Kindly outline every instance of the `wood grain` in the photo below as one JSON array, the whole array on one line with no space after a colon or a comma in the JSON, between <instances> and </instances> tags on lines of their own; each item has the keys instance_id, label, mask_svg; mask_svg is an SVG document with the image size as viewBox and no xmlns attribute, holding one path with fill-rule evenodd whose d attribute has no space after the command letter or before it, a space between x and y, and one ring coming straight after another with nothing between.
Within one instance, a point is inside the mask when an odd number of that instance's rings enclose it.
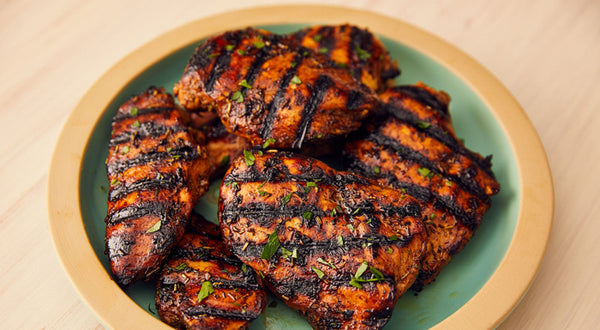
<instances>
[{"instance_id":1,"label":"wood grain","mask_svg":"<svg viewBox=\"0 0 600 330\"><path fill-rule=\"evenodd\" d=\"M600 192L595 188L599 180L595 171L600 155L596 142L600 137L597 127L600 123L600 2L593 0L563 1L520 1L516 0L468 1L380 1L354 0L326 2L377 12L409 22L445 39L474 57L498 77L520 102L536 128L546 149L554 179L556 204L553 232L544 261L536 280L522 302L499 328L506 329L595 328L600 322L600 286L595 273L600 270L599 247L600 225L598 221ZM66 118L87 89L118 60L156 36L190 21L213 14L252 5L282 3L273 1L256 1L251 4L237 0L215 2L181 1L168 5L163 1L82 1L66 0L43 2L30 0L12 1L0 1L0 137L0 180L4 194L0 201L0 266L0 324L9 329L34 328L89 329L102 327L78 298L56 257L48 231L45 202L48 165L57 137Z\"/></svg>"}]
</instances>

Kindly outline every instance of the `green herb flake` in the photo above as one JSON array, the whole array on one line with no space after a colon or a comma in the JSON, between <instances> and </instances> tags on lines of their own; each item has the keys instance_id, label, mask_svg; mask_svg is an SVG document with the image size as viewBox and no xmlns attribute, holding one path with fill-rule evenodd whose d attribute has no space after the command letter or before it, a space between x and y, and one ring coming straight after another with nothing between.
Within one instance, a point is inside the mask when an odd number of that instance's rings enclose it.
<instances>
[{"instance_id":1,"label":"green herb flake","mask_svg":"<svg viewBox=\"0 0 600 330\"><path fill-rule=\"evenodd\" d=\"M328 53L329 49L326 47L322 47L320 48L319 48L317 52L323 54Z\"/></svg>"},{"instance_id":2,"label":"green herb flake","mask_svg":"<svg viewBox=\"0 0 600 330\"><path fill-rule=\"evenodd\" d=\"M293 194L293 192L290 192L290 193L286 195L281 198L281 204L282 206L287 204L291 199Z\"/></svg>"},{"instance_id":3,"label":"green herb flake","mask_svg":"<svg viewBox=\"0 0 600 330\"><path fill-rule=\"evenodd\" d=\"M417 127L421 129L425 129L431 126L431 124L427 122L421 121L417 121Z\"/></svg>"},{"instance_id":4,"label":"green herb flake","mask_svg":"<svg viewBox=\"0 0 600 330\"><path fill-rule=\"evenodd\" d=\"M277 230L276 230L268 236L268 241L264 248L263 249L261 256L262 259L270 259L276 253L280 246L280 242L278 237Z\"/></svg>"},{"instance_id":5,"label":"green herb flake","mask_svg":"<svg viewBox=\"0 0 600 330\"><path fill-rule=\"evenodd\" d=\"M387 248L387 253L390 254L394 253L393 252L393 249L390 247Z\"/></svg>"},{"instance_id":6,"label":"green herb flake","mask_svg":"<svg viewBox=\"0 0 600 330\"><path fill-rule=\"evenodd\" d=\"M368 218L366 222L366 224L370 224L372 222L372 218Z\"/></svg>"},{"instance_id":7,"label":"green herb flake","mask_svg":"<svg viewBox=\"0 0 600 330\"><path fill-rule=\"evenodd\" d=\"M319 42L322 38L323 36L319 34L317 36L316 34L313 38L314 41Z\"/></svg>"},{"instance_id":8,"label":"green herb flake","mask_svg":"<svg viewBox=\"0 0 600 330\"><path fill-rule=\"evenodd\" d=\"M436 216L433 212L431 215L430 213L429 219L433 220L433 218L434 220Z\"/></svg>"},{"instance_id":9,"label":"green herb flake","mask_svg":"<svg viewBox=\"0 0 600 330\"><path fill-rule=\"evenodd\" d=\"M136 120L131 126L135 128L139 128L141 124L140 124L139 120Z\"/></svg>"},{"instance_id":10,"label":"green herb flake","mask_svg":"<svg viewBox=\"0 0 600 330\"><path fill-rule=\"evenodd\" d=\"M359 289L362 289L363 287L357 280L357 279L353 277L350 281L349 284L350 285Z\"/></svg>"},{"instance_id":11,"label":"green herb flake","mask_svg":"<svg viewBox=\"0 0 600 330\"><path fill-rule=\"evenodd\" d=\"M344 243L343 239L341 235L338 235L337 237L337 241L339 245L339 246L343 246L344 244Z\"/></svg>"},{"instance_id":12,"label":"green herb flake","mask_svg":"<svg viewBox=\"0 0 600 330\"><path fill-rule=\"evenodd\" d=\"M174 266L173 270L180 271L185 269L189 266L184 262L181 263L175 267Z\"/></svg>"},{"instance_id":13,"label":"green herb flake","mask_svg":"<svg viewBox=\"0 0 600 330\"><path fill-rule=\"evenodd\" d=\"M281 245L281 250L282 256L283 258L287 258L292 257L293 253L282 246Z\"/></svg>"},{"instance_id":14,"label":"green herb flake","mask_svg":"<svg viewBox=\"0 0 600 330\"><path fill-rule=\"evenodd\" d=\"M357 270L354 277L358 279L359 278L361 277L368 268L369 267L367 262L365 261L363 261Z\"/></svg>"},{"instance_id":15,"label":"green herb flake","mask_svg":"<svg viewBox=\"0 0 600 330\"><path fill-rule=\"evenodd\" d=\"M228 51L232 51L235 47L236 46L232 45L229 44L225 46L225 49Z\"/></svg>"},{"instance_id":16,"label":"green herb flake","mask_svg":"<svg viewBox=\"0 0 600 330\"><path fill-rule=\"evenodd\" d=\"M219 52L215 52L217 53L213 53L209 55L208 56L209 59L212 59L221 55Z\"/></svg>"},{"instance_id":17,"label":"green herb flake","mask_svg":"<svg viewBox=\"0 0 600 330\"><path fill-rule=\"evenodd\" d=\"M246 150L243 151L245 163L248 166L253 166L255 163L255 156L250 151Z\"/></svg>"},{"instance_id":18,"label":"green herb flake","mask_svg":"<svg viewBox=\"0 0 600 330\"><path fill-rule=\"evenodd\" d=\"M297 66L297 62L291 62L290 65L291 68L295 68Z\"/></svg>"},{"instance_id":19,"label":"green herb flake","mask_svg":"<svg viewBox=\"0 0 600 330\"><path fill-rule=\"evenodd\" d=\"M246 88L252 88L252 86L248 83L246 79L244 79L239 83L238 84L238 85Z\"/></svg>"},{"instance_id":20,"label":"green herb flake","mask_svg":"<svg viewBox=\"0 0 600 330\"><path fill-rule=\"evenodd\" d=\"M356 232L355 231L355 229L353 225L351 224L347 224L347 226L352 233Z\"/></svg>"},{"instance_id":21,"label":"green herb flake","mask_svg":"<svg viewBox=\"0 0 600 330\"><path fill-rule=\"evenodd\" d=\"M171 147L167 147L166 150L167 153L170 153L171 152L173 148Z\"/></svg>"},{"instance_id":22,"label":"green herb flake","mask_svg":"<svg viewBox=\"0 0 600 330\"><path fill-rule=\"evenodd\" d=\"M417 169L417 172L421 175L425 177L430 178L434 175L433 174L430 169L423 167L421 167Z\"/></svg>"},{"instance_id":23,"label":"green herb flake","mask_svg":"<svg viewBox=\"0 0 600 330\"><path fill-rule=\"evenodd\" d=\"M356 47L356 52L359 59L364 60L368 60L371 56L371 54L367 52L367 51L363 49L358 45Z\"/></svg>"},{"instance_id":24,"label":"green herb flake","mask_svg":"<svg viewBox=\"0 0 600 330\"><path fill-rule=\"evenodd\" d=\"M241 305L242 304L235 302L230 303L235 306L240 307Z\"/></svg>"},{"instance_id":25,"label":"green herb flake","mask_svg":"<svg viewBox=\"0 0 600 330\"><path fill-rule=\"evenodd\" d=\"M269 147L270 145L275 143L277 141L273 138L268 138L264 143L262 147L264 148L262 149L265 149Z\"/></svg>"},{"instance_id":26,"label":"green herb flake","mask_svg":"<svg viewBox=\"0 0 600 330\"><path fill-rule=\"evenodd\" d=\"M253 42L253 46L257 48L258 49L264 48L265 44L262 40L258 40Z\"/></svg>"},{"instance_id":27,"label":"green herb flake","mask_svg":"<svg viewBox=\"0 0 600 330\"><path fill-rule=\"evenodd\" d=\"M271 194L271 193L261 190L257 190L257 192L258 192L260 196L264 197L265 196L270 196Z\"/></svg>"},{"instance_id":28,"label":"green herb flake","mask_svg":"<svg viewBox=\"0 0 600 330\"><path fill-rule=\"evenodd\" d=\"M302 216L303 218L307 220L311 220L313 216L313 212L309 211L305 211Z\"/></svg>"},{"instance_id":29,"label":"green herb flake","mask_svg":"<svg viewBox=\"0 0 600 330\"><path fill-rule=\"evenodd\" d=\"M306 185L305 189L304 189L306 193L309 193L311 189L312 188L313 188L317 189L317 185L316 182L307 182Z\"/></svg>"},{"instance_id":30,"label":"green herb flake","mask_svg":"<svg viewBox=\"0 0 600 330\"><path fill-rule=\"evenodd\" d=\"M302 82L298 76L296 75L294 75L290 82L294 84L297 84L298 85L302 83Z\"/></svg>"},{"instance_id":31,"label":"green herb flake","mask_svg":"<svg viewBox=\"0 0 600 330\"><path fill-rule=\"evenodd\" d=\"M125 147L121 148L121 154L125 154L129 152L130 148L129 146L123 146Z\"/></svg>"},{"instance_id":32,"label":"green herb flake","mask_svg":"<svg viewBox=\"0 0 600 330\"><path fill-rule=\"evenodd\" d=\"M377 269L371 266L369 266L369 268L371 272L374 276L374 279L378 281L383 281L384 279L384 277L382 273Z\"/></svg>"},{"instance_id":33,"label":"green herb flake","mask_svg":"<svg viewBox=\"0 0 600 330\"><path fill-rule=\"evenodd\" d=\"M240 49L238 49L237 52L239 55L244 56L246 53L244 50Z\"/></svg>"},{"instance_id":34,"label":"green herb flake","mask_svg":"<svg viewBox=\"0 0 600 330\"><path fill-rule=\"evenodd\" d=\"M379 166L374 166L373 171L375 174L380 174L381 170Z\"/></svg>"},{"instance_id":35,"label":"green herb flake","mask_svg":"<svg viewBox=\"0 0 600 330\"><path fill-rule=\"evenodd\" d=\"M242 272L245 273L247 272L248 268L249 267L245 264L244 263L241 267Z\"/></svg>"},{"instance_id":36,"label":"green herb flake","mask_svg":"<svg viewBox=\"0 0 600 330\"><path fill-rule=\"evenodd\" d=\"M313 266L311 266L311 269L316 273L320 280L321 279L325 276L324 272L317 268Z\"/></svg>"},{"instance_id":37,"label":"green herb flake","mask_svg":"<svg viewBox=\"0 0 600 330\"><path fill-rule=\"evenodd\" d=\"M171 158L174 159L178 159L182 156L180 155L171 155Z\"/></svg>"},{"instance_id":38,"label":"green herb flake","mask_svg":"<svg viewBox=\"0 0 600 330\"><path fill-rule=\"evenodd\" d=\"M111 186L116 186L122 183L116 178L114 178L110 183Z\"/></svg>"},{"instance_id":39,"label":"green herb flake","mask_svg":"<svg viewBox=\"0 0 600 330\"><path fill-rule=\"evenodd\" d=\"M453 185L451 181L445 181L445 185L451 187Z\"/></svg>"},{"instance_id":40,"label":"green herb flake","mask_svg":"<svg viewBox=\"0 0 600 330\"><path fill-rule=\"evenodd\" d=\"M236 102L239 103L243 102L244 98L242 92L238 90L239 91L234 92L234 93L231 98L231 100Z\"/></svg>"},{"instance_id":41,"label":"green herb flake","mask_svg":"<svg viewBox=\"0 0 600 330\"><path fill-rule=\"evenodd\" d=\"M160 230L162 224L161 220L158 220L153 226L147 230L147 233L152 233L157 231Z\"/></svg>"},{"instance_id":42,"label":"green herb flake","mask_svg":"<svg viewBox=\"0 0 600 330\"><path fill-rule=\"evenodd\" d=\"M198 302L200 302L206 298L213 293L214 293L214 289L212 283L209 281L204 281L202 284L202 285L197 297Z\"/></svg>"},{"instance_id":43,"label":"green herb flake","mask_svg":"<svg viewBox=\"0 0 600 330\"><path fill-rule=\"evenodd\" d=\"M360 210L362 208L358 207L357 209L353 211L352 215L356 215Z\"/></svg>"},{"instance_id":44,"label":"green herb flake","mask_svg":"<svg viewBox=\"0 0 600 330\"><path fill-rule=\"evenodd\" d=\"M388 240L393 241L397 241L398 239L397 235L393 234L395 235L392 235L392 236L388 238Z\"/></svg>"},{"instance_id":45,"label":"green herb flake","mask_svg":"<svg viewBox=\"0 0 600 330\"><path fill-rule=\"evenodd\" d=\"M133 116L137 116L138 114L139 109L136 107L132 107L129 112L131 112L129 113Z\"/></svg>"},{"instance_id":46,"label":"green herb flake","mask_svg":"<svg viewBox=\"0 0 600 330\"><path fill-rule=\"evenodd\" d=\"M318 258L317 261L318 262L322 264L326 265L332 268L336 269L336 266L330 262L327 261L321 258Z\"/></svg>"}]
</instances>

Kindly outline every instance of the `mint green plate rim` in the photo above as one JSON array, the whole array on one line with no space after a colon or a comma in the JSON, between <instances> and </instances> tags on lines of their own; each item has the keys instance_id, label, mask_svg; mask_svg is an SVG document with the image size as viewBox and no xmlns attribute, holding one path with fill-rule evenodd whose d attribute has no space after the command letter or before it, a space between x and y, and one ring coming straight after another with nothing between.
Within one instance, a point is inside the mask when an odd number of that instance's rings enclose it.
<instances>
[{"instance_id":1,"label":"mint green plate rim","mask_svg":"<svg viewBox=\"0 0 600 330\"><path fill-rule=\"evenodd\" d=\"M552 219L551 212L540 220L547 227L537 233L538 249L542 251L524 280L525 284L499 308L497 298L494 305L483 309L487 314L456 319L465 308L476 310L482 306L471 306L477 298L490 301L489 297L480 298L482 289L488 287L501 265L507 265L507 251L515 246L515 230L523 219L524 212L523 179L523 161L519 162L518 147L524 138L510 134L511 122L507 122L490 98L508 98L508 103L518 119L529 125L528 131L538 145L534 149L541 152L543 163L537 168L543 170L547 162L536 134L523 111L509 94L493 76L467 56L444 42L413 27L386 17L344 8L316 6L266 7L267 11L280 12L298 7L298 15L282 24L267 20L244 23L242 19L233 24L223 20L213 20L227 23L222 28L213 27L219 31L250 25L263 27L279 33L291 32L310 24L347 22L368 27L383 39L393 58L397 59L403 72L397 84L410 84L420 80L436 88L446 90L452 97L450 107L457 134L464 139L467 146L485 155L493 154L494 170L502 186L501 192L493 198L493 206L472 241L448 266L436 281L416 296L410 292L400 299L393 316L386 329L407 328L415 329L464 324L481 324L487 327L498 325L516 305L533 279L543 255ZM102 279L107 281L108 263L103 252L104 218L106 210L106 189L108 185L104 165L112 115L124 100L152 85L163 86L169 91L179 77L198 40L211 34L197 33L186 42L179 40L177 45L160 52L163 56L158 56L151 49L166 42L174 30L143 47L119 63L98 81L81 102L94 98L93 89L108 89L111 97L100 101L105 107L94 110L79 170L78 197L81 217L87 242L97 260L88 260L106 272ZM90 295L72 273L66 260L69 256L59 246L62 238L55 234L56 224L53 220L51 191L53 187L52 176L63 133L53 159L49 184L49 207L51 231L61 260L81 296L105 325L115 328L127 324L117 311L107 315L106 308L102 309L97 301L111 298L106 295ZM252 329L289 327L295 329L310 328L301 317L278 302L251 325ZM124 306L137 312L135 316L153 324L153 287L147 284L139 284L126 292L110 290L124 296ZM146 62L128 77L121 77L125 83L115 86L105 86L108 74L126 66L133 55L137 55L137 62ZM215 202L219 184L213 184L209 192L196 208L210 219L216 219ZM453 50L453 61L464 61L471 66L461 71L460 65L449 65L443 53L432 53L432 50ZM390 25L404 29L406 39L386 34ZM204 19L178 29L180 33L189 31L194 25L211 19ZM497 89L487 93L480 90L491 83L497 85ZM553 190L549 170L542 181ZM339 14L326 17L315 15L316 11ZM484 81L478 86L477 81L483 69ZM428 37L413 44L415 36ZM66 131L74 118L73 114L65 126ZM532 137L525 136L526 142L532 144ZM115 286L108 275L108 286ZM356 16L354 20L337 16ZM514 276L523 279L524 275L515 273Z\"/></svg>"}]
</instances>

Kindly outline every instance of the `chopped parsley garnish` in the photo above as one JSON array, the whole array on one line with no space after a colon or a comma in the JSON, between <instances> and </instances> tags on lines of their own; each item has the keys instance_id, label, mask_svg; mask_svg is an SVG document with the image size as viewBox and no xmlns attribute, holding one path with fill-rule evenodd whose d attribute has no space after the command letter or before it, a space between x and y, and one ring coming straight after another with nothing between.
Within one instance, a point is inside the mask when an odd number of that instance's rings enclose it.
<instances>
[{"instance_id":1,"label":"chopped parsley garnish","mask_svg":"<svg viewBox=\"0 0 600 330\"><path fill-rule=\"evenodd\" d=\"M358 45L356 47L356 52L359 59L364 60L368 60L371 56L371 54L367 52L367 51L363 49Z\"/></svg>"},{"instance_id":2,"label":"chopped parsley garnish","mask_svg":"<svg viewBox=\"0 0 600 330\"><path fill-rule=\"evenodd\" d=\"M270 259L276 252L279 248L280 246L280 242L278 237L277 230L276 230L268 236L268 241L264 248L263 249L261 256L262 259Z\"/></svg>"},{"instance_id":3,"label":"chopped parsley garnish","mask_svg":"<svg viewBox=\"0 0 600 330\"><path fill-rule=\"evenodd\" d=\"M121 154L125 154L129 152L130 148L129 146L123 146L125 147L121 148Z\"/></svg>"},{"instance_id":4,"label":"chopped parsley garnish","mask_svg":"<svg viewBox=\"0 0 600 330\"><path fill-rule=\"evenodd\" d=\"M212 59L221 55L220 53L216 52L217 53L213 53L209 55L208 56L209 59Z\"/></svg>"},{"instance_id":5,"label":"chopped parsley garnish","mask_svg":"<svg viewBox=\"0 0 600 330\"><path fill-rule=\"evenodd\" d=\"M133 116L137 116L138 114L138 110L140 110L136 107L134 107L130 109L130 114Z\"/></svg>"},{"instance_id":6,"label":"chopped parsley garnish","mask_svg":"<svg viewBox=\"0 0 600 330\"><path fill-rule=\"evenodd\" d=\"M325 276L324 272L317 268L313 266L311 266L311 269L316 273L320 280L321 279Z\"/></svg>"},{"instance_id":7,"label":"chopped parsley garnish","mask_svg":"<svg viewBox=\"0 0 600 330\"><path fill-rule=\"evenodd\" d=\"M297 66L297 62L291 62L290 67L293 68Z\"/></svg>"},{"instance_id":8,"label":"chopped parsley garnish","mask_svg":"<svg viewBox=\"0 0 600 330\"><path fill-rule=\"evenodd\" d=\"M318 262L322 264L326 265L332 268L336 269L336 266L330 262L327 261L321 258L318 258L317 261Z\"/></svg>"},{"instance_id":9,"label":"chopped parsley garnish","mask_svg":"<svg viewBox=\"0 0 600 330\"><path fill-rule=\"evenodd\" d=\"M325 47L322 47L318 49L318 53L319 53L323 54L328 53L329 49Z\"/></svg>"},{"instance_id":10,"label":"chopped parsley garnish","mask_svg":"<svg viewBox=\"0 0 600 330\"><path fill-rule=\"evenodd\" d=\"M290 193L286 195L281 198L281 205L285 205L291 200L293 193L294 192L290 192Z\"/></svg>"},{"instance_id":11,"label":"chopped parsley garnish","mask_svg":"<svg viewBox=\"0 0 600 330\"><path fill-rule=\"evenodd\" d=\"M398 239L397 235L393 234L395 235L392 235L392 236L388 238L388 240L393 241L397 241Z\"/></svg>"},{"instance_id":12,"label":"chopped parsley garnish","mask_svg":"<svg viewBox=\"0 0 600 330\"><path fill-rule=\"evenodd\" d=\"M417 121L417 127L421 129L425 129L431 126L431 124L427 122L421 121Z\"/></svg>"},{"instance_id":13,"label":"chopped parsley garnish","mask_svg":"<svg viewBox=\"0 0 600 330\"><path fill-rule=\"evenodd\" d=\"M450 181L445 181L445 185L451 187L452 186L452 182Z\"/></svg>"},{"instance_id":14,"label":"chopped parsley garnish","mask_svg":"<svg viewBox=\"0 0 600 330\"><path fill-rule=\"evenodd\" d=\"M233 45L226 45L225 47L227 51L231 51L236 47Z\"/></svg>"},{"instance_id":15,"label":"chopped parsley garnish","mask_svg":"<svg viewBox=\"0 0 600 330\"><path fill-rule=\"evenodd\" d=\"M344 244L344 243L343 239L341 235L338 235L337 237L337 241L340 246L343 246Z\"/></svg>"},{"instance_id":16,"label":"chopped parsley garnish","mask_svg":"<svg viewBox=\"0 0 600 330\"><path fill-rule=\"evenodd\" d=\"M153 226L147 230L147 233L152 233L157 231L160 230L162 224L161 220L158 220Z\"/></svg>"},{"instance_id":17,"label":"chopped parsley garnish","mask_svg":"<svg viewBox=\"0 0 600 330\"><path fill-rule=\"evenodd\" d=\"M431 220L435 219L436 216L433 212L431 215L430 213L429 219L433 219Z\"/></svg>"},{"instance_id":18,"label":"chopped parsley garnish","mask_svg":"<svg viewBox=\"0 0 600 330\"><path fill-rule=\"evenodd\" d=\"M136 120L131 126L135 128L136 128L140 127L140 123L139 120Z\"/></svg>"},{"instance_id":19,"label":"chopped parsley garnish","mask_svg":"<svg viewBox=\"0 0 600 330\"><path fill-rule=\"evenodd\" d=\"M296 75L294 75L290 82L294 84L298 84L297 85L302 83L302 82L298 76Z\"/></svg>"},{"instance_id":20,"label":"chopped parsley garnish","mask_svg":"<svg viewBox=\"0 0 600 330\"><path fill-rule=\"evenodd\" d=\"M347 226L352 233L356 232L355 231L355 229L353 225L351 224L347 224Z\"/></svg>"},{"instance_id":21,"label":"chopped parsley garnish","mask_svg":"<svg viewBox=\"0 0 600 330\"><path fill-rule=\"evenodd\" d=\"M352 215L356 215L360 210L362 208L358 207L357 209L353 211Z\"/></svg>"},{"instance_id":22,"label":"chopped parsley garnish","mask_svg":"<svg viewBox=\"0 0 600 330\"><path fill-rule=\"evenodd\" d=\"M276 142L277 141L273 138L268 138L264 143L262 147L263 147L263 149L269 148L268 147L272 144Z\"/></svg>"},{"instance_id":23,"label":"chopped parsley garnish","mask_svg":"<svg viewBox=\"0 0 600 330\"><path fill-rule=\"evenodd\" d=\"M265 196L269 196L272 194L270 193L262 190L258 190L259 195L264 197Z\"/></svg>"},{"instance_id":24,"label":"chopped parsley garnish","mask_svg":"<svg viewBox=\"0 0 600 330\"><path fill-rule=\"evenodd\" d=\"M311 188L315 188L316 190L317 184L314 182L307 182L306 184L305 191L306 193L310 192Z\"/></svg>"},{"instance_id":25,"label":"chopped parsley garnish","mask_svg":"<svg viewBox=\"0 0 600 330\"><path fill-rule=\"evenodd\" d=\"M252 86L248 83L246 79L244 79L239 83L238 84L238 85L246 88L252 88Z\"/></svg>"},{"instance_id":26,"label":"chopped parsley garnish","mask_svg":"<svg viewBox=\"0 0 600 330\"><path fill-rule=\"evenodd\" d=\"M336 205L331 211L330 215L333 216L335 216L342 211L340 206L338 205Z\"/></svg>"},{"instance_id":27,"label":"chopped parsley garnish","mask_svg":"<svg viewBox=\"0 0 600 330\"><path fill-rule=\"evenodd\" d=\"M294 248L293 252L286 249L282 246L281 249L282 256L285 258L289 258L289 257L293 258L297 258L297 248Z\"/></svg>"},{"instance_id":28,"label":"chopped parsley garnish","mask_svg":"<svg viewBox=\"0 0 600 330\"><path fill-rule=\"evenodd\" d=\"M430 179L433 177L433 173L429 169L424 167L421 167L417 169L417 172L421 175Z\"/></svg>"},{"instance_id":29,"label":"chopped parsley garnish","mask_svg":"<svg viewBox=\"0 0 600 330\"><path fill-rule=\"evenodd\" d=\"M315 35L313 38L314 41L318 42L322 39L322 35L318 34L319 35Z\"/></svg>"},{"instance_id":30,"label":"chopped parsley garnish","mask_svg":"<svg viewBox=\"0 0 600 330\"><path fill-rule=\"evenodd\" d=\"M180 271L185 269L189 266L184 262L181 263L174 268L173 269L177 271Z\"/></svg>"},{"instance_id":31,"label":"chopped parsley garnish","mask_svg":"<svg viewBox=\"0 0 600 330\"><path fill-rule=\"evenodd\" d=\"M111 186L116 186L122 183L116 178L114 178L110 183Z\"/></svg>"},{"instance_id":32,"label":"chopped parsley garnish","mask_svg":"<svg viewBox=\"0 0 600 330\"><path fill-rule=\"evenodd\" d=\"M254 47L258 48L259 49L263 48L265 45L265 43L261 40L257 40L259 41L254 41L253 43Z\"/></svg>"},{"instance_id":33,"label":"chopped parsley garnish","mask_svg":"<svg viewBox=\"0 0 600 330\"><path fill-rule=\"evenodd\" d=\"M238 90L239 91L234 92L234 93L231 98L231 100L236 102L239 103L243 102L244 98L242 92Z\"/></svg>"},{"instance_id":34,"label":"chopped parsley garnish","mask_svg":"<svg viewBox=\"0 0 600 330\"><path fill-rule=\"evenodd\" d=\"M302 216L303 218L307 220L311 220L313 216L313 212L309 211L305 211Z\"/></svg>"},{"instance_id":35,"label":"chopped parsley garnish","mask_svg":"<svg viewBox=\"0 0 600 330\"><path fill-rule=\"evenodd\" d=\"M237 53L242 56L246 54L246 52L244 50L240 49L239 50L238 48Z\"/></svg>"},{"instance_id":36,"label":"chopped parsley garnish","mask_svg":"<svg viewBox=\"0 0 600 330\"><path fill-rule=\"evenodd\" d=\"M367 261L363 261L357 270L354 276L349 283L349 285L362 289L362 285L359 283L369 282L385 281L383 274L377 269L373 267L368 265ZM360 277L365 273L368 268L373 276L367 280Z\"/></svg>"},{"instance_id":37,"label":"chopped parsley garnish","mask_svg":"<svg viewBox=\"0 0 600 330\"><path fill-rule=\"evenodd\" d=\"M248 269L246 264L243 264L241 268L242 272L245 272L243 273L247 272Z\"/></svg>"},{"instance_id":38,"label":"chopped parsley garnish","mask_svg":"<svg viewBox=\"0 0 600 330\"><path fill-rule=\"evenodd\" d=\"M202 284L202 285L197 297L198 302L200 302L206 298L213 293L214 293L214 289L211 282L209 281L204 281Z\"/></svg>"},{"instance_id":39,"label":"chopped parsley garnish","mask_svg":"<svg viewBox=\"0 0 600 330\"><path fill-rule=\"evenodd\" d=\"M391 254L392 252L393 254L393 249L390 247L387 248L387 253Z\"/></svg>"},{"instance_id":40,"label":"chopped parsley garnish","mask_svg":"<svg viewBox=\"0 0 600 330\"><path fill-rule=\"evenodd\" d=\"M380 167L378 166L374 166L373 170L375 174L380 174Z\"/></svg>"},{"instance_id":41,"label":"chopped parsley garnish","mask_svg":"<svg viewBox=\"0 0 600 330\"><path fill-rule=\"evenodd\" d=\"M255 162L255 157L250 151L246 150L243 151L244 157L244 159L247 166L253 166Z\"/></svg>"}]
</instances>

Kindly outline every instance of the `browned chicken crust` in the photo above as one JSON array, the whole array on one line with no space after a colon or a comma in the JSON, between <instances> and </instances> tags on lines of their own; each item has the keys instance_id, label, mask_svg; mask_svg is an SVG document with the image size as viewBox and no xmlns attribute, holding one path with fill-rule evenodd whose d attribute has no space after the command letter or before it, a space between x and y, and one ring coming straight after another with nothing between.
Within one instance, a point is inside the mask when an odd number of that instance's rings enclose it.
<instances>
[{"instance_id":1,"label":"browned chicken crust","mask_svg":"<svg viewBox=\"0 0 600 330\"><path fill-rule=\"evenodd\" d=\"M272 34L266 31L248 28L244 30L231 31L211 38L200 44L190 60L180 81L176 84L174 91L182 105L189 110L195 111L206 107L215 109L228 131L247 139L254 145L261 145L270 140L271 147L283 149L300 148L305 144L316 143L337 136L342 136L359 128L362 120L378 107L379 101L374 92L353 78L349 71L335 66L324 56L301 46L298 40L292 37Z\"/></svg>"},{"instance_id":2,"label":"browned chicken crust","mask_svg":"<svg viewBox=\"0 0 600 330\"><path fill-rule=\"evenodd\" d=\"M266 291L257 279L256 274L251 268L246 266L226 248L220 235L219 227L196 215L191 218L192 223L190 232L186 233L175 247L162 269L156 293L156 305L160 318L171 326L182 329L246 329L252 321L260 315L266 306Z\"/></svg>"},{"instance_id":3,"label":"browned chicken crust","mask_svg":"<svg viewBox=\"0 0 600 330\"><path fill-rule=\"evenodd\" d=\"M120 107L113 120L109 152L106 162L109 183L108 212L106 219L106 250L115 279L121 286L126 286L138 279L147 278L160 269L160 263L166 257L177 240L183 235L184 229L193 206L208 186L208 165L205 148L197 144L187 130L185 114L175 106L173 98L162 89L150 88L145 92L131 98Z\"/></svg>"},{"instance_id":4,"label":"browned chicken crust","mask_svg":"<svg viewBox=\"0 0 600 330\"><path fill-rule=\"evenodd\" d=\"M274 151L268 152L253 151L237 159L225 176L220 194L219 217L225 242L240 259L262 275L270 289L289 306L305 315L312 326L318 329L377 329L383 327L389 319L397 299L411 286L417 275L425 245L425 230L420 218L420 204L414 199L398 190L382 187L375 182L351 173L337 171L310 157Z\"/></svg>"},{"instance_id":5,"label":"browned chicken crust","mask_svg":"<svg viewBox=\"0 0 600 330\"><path fill-rule=\"evenodd\" d=\"M400 71L396 62L391 59L387 50L381 41L369 31L353 25L345 24L333 26L329 25L307 27L291 35L300 40L303 46L324 55L333 61L335 65L349 70L354 77L376 92L382 92L393 83L393 79L399 75Z\"/></svg>"},{"instance_id":6,"label":"browned chicken crust","mask_svg":"<svg viewBox=\"0 0 600 330\"><path fill-rule=\"evenodd\" d=\"M480 224L483 216L491 204L490 197L499 191L499 185L492 172L490 159L468 150L456 136L451 123L448 109L449 95L420 83L413 86L398 86L390 89L381 95L391 114L389 118L381 123L371 126L366 137L349 143L345 149L345 153L350 162L350 167L355 171L376 179L381 183L402 190L419 199L424 205L423 215L428 234L427 250L424 258L421 272L414 288L418 290L425 284L430 283L455 254L463 248Z\"/></svg>"}]
</instances>

